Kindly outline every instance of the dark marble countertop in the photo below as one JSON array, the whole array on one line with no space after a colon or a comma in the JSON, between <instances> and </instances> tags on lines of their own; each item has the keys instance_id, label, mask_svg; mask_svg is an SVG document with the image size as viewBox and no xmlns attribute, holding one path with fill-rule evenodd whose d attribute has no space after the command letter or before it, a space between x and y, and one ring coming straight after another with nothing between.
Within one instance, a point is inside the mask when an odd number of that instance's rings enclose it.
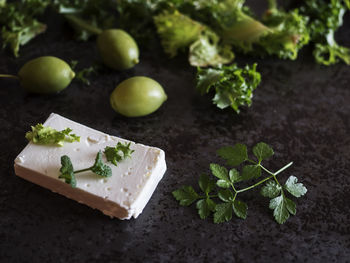
<instances>
[{"instance_id":1,"label":"dark marble countertop","mask_svg":"<svg viewBox=\"0 0 350 263\"><path fill-rule=\"evenodd\" d=\"M104 71L100 74L92 77L91 86L83 86L76 82L56 96L39 96L26 94L14 80L0 80L0 142L0 262L236 262L349 262L350 258L350 135L350 67L343 64L325 68L315 64L307 47L296 61L284 61L273 58L258 59L258 67L263 79L255 94L252 107L242 111L239 116L228 110L221 110L212 105L209 97L201 97L195 92L193 83L195 70L189 66L184 55L171 60L157 52L142 52L141 63L131 70L123 72ZM122 221L110 218L95 210L35 185L15 176L13 166L14 159L27 143L24 135L31 125L44 121L52 111L88 126L121 137L165 149L168 169L143 213L135 220ZM276 151L275 158L267 165L274 170L293 160L294 165L281 175L281 180L287 179L289 175L295 175L309 188L306 196L297 200L297 215L292 217L283 225L279 225L274 221L267 199L263 198L254 190L241 197L250 206L246 221L234 218L229 222L217 225L210 220L201 220L193 207L180 207L170 193L185 183L195 185L200 174L209 172L209 162L220 161L214 152L220 147L241 142L251 146L260 141L265 141L272 145ZM144 75L159 80L168 95L168 101L155 113L146 117L129 119L117 115L109 106L109 95L119 82L134 75ZM43 55L53 55L68 60L77 59L85 66L98 57L93 40L82 44L62 34L63 22L58 22L58 31L50 31L40 36L21 49L21 58L15 59L7 52L0 52L0 73L15 73L23 63L32 58ZM343 44L350 46L350 16L337 36ZM252 62L256 59L244 58L239 63Z\"/></svg>"}]
</instances>

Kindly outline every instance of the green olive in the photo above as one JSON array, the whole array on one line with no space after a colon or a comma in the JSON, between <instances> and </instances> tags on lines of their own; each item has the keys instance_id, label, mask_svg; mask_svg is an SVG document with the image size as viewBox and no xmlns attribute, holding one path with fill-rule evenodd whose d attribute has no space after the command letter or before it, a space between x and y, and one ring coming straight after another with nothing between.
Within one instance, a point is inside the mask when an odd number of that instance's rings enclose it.
<instances>
[{"instance_id":1,"label":"green olive","mask_svg":"<svg viewBox=\"0 0 350 263\"><path fill-rule=\"evenodd\" d=\"M22 87L29 92L35 93L44 94L56 93L64 89L69 85L71 81L75 76L75 74L67 63L60 59L52 56L43 56L29 61L21 68L18 74L20 81Z\"/></svg>"},{"instance_id":2,"label":"green olive","mask_svg":"<svg viewBox=\"0 0 350 263\"><path fill-rule=\"evenodd\" d=\"M152 79L147 77L137 76L125 80L118 85L111 94L110 98L110 102L113 109L117 112L125 116L130 117L138 117L147 115L152 113L158 109L167 99L167 96L164 91L162 87L159 83Z\"/></svg>"},{"instance_id":3,"label":"green olive","mask_svg":"<svg viewBox=\"0 0 350 263\"><path fill-rule=\"evenodd\" d=\"M123 70L131 68L135 66L139 61L139 50L137 45L134 39L126 32L122 30L118 29L109 29L104 31L97 37L97 44L99 51L104 63L109 67L116 70Z\"/></svg>"}]
</instances>

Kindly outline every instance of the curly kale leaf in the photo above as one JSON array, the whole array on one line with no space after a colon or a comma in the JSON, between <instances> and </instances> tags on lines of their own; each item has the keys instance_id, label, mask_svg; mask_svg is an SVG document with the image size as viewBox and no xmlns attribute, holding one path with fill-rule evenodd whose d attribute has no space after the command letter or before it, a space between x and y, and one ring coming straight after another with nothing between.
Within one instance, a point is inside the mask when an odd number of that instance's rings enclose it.
<instances>
[{"instance_id":1,"label":"curly kale leaf","mask_svg":"<svg viewBox=\"0 0 350 263\"><path fill-rule=\"evenodd\" d=\"M38 35L42 33L46 30L46 25L42 23L37 20L37 16L40 16L46 9L50 2L51 1L45 0L29 0L25 1L19 1L8 3L5 1L2 2L0 6L0 20L2 43L3 48L10 47L11 50L15 57L19 57L19 51L20 47L26 44Z\"/></svg>"},{"instance_id":2,"label":"curly kale leaf","mask_svg":"<svg viewBox=\"0 0 350 263\"><path fill-rule=\"evenodd\" d=\"M243 68L239 68L235 63L229 66L219 66L219 67L203 69L204 68L198 68L197 77L197 89L202 95L210 92L213 88L215 91L215 95L212 102L217 105L220 109L230 107L239 114L241 106L250 106L252 102L253 92L261 81L261 75L256 70L257 63L250 66L248 65Z\"/></svg>"},{"instance_id":3,"label":"curly kale leaf","mask_svg":"<svg viewBox=\"0 0 350 263\"><path fill-rule=\"evenodd\" d=\"M310 21L308 27L310 32L311 40L315 45L313 55L318 63L328 66L342 61L347 64L350 64L350 49L342 46L337 43L334 37L335 32L343 25L343 17L347 10L350 9L350 1L346 0L306 0L304 4L300 9L302 13L308 16Z\"/></svg>"}]
</instances>

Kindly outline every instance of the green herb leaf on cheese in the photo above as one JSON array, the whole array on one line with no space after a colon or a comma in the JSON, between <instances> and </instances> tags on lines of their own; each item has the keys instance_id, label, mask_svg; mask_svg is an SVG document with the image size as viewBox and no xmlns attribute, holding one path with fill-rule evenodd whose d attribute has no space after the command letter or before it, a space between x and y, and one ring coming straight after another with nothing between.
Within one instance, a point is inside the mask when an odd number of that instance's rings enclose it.
<instances>
[{"instance_id":1,"label":"green herb leaf on cheese","mask_svg":"<svg viewBox=\"0 0 350 263\"><path fill-rule=\"evenodd\" d=\"M41 123L36 125L31 127L33 131L27 132L25 136L27 140L31 141L36 144L52 145L63 146L64 142L75 142L75 141L79 142L80 141L80 137L74 134L71 134L72 130L73 129L67 128L61 131L58 131L48 126L44 127Z\"/></svg>"},{"instance_id":2,"label":"green herb leaf on cheese","mask_svg":"<svg viewBox=\"0 0 350 263\"><path fill-rule=\"evenodd\" d=\"M130 149L131 142L123 144L119 142L118 142L116 146L114 147L108 147L110 146L105 147L104 152L105 155L108 161L112 163L116 166L117 166L118 162L119 162L126 159L126 158L130 158L132 153L135 151L133 150Z\"/></svg>"},{"instance_id":3,"label":"green herb leaf on cheese","mask_svg":"<svg viewBox=\"0 0 350 263\"><path fill-rule=\"evenodd\" d=\"M61 165L59 178L62 179L64 179L66 183L71 185L74 189L76 186L76 179L74 173L73 166L70 159L67 155L65 155L61 157Z\"/></svg>"},{"instance_id":4,"label":"green herb leaf on cheese","mask_svg":"<svg viewBox=\"0 0 350 263\"><path fill-rule=\"evenodd\" d=\"M67 155L62 156L61 159L61 163L60 174L58 178L63 179L65 179L65 182L69 184L74 188L76 187L76 174L84 172L91 171L96 174L102 177L108 177L112 176L112 172L111 168L103 163L102 158L102 153L103 152L99 151L96 156L94 164L91 167L74 171L72 163L70 159Z\"/></svg>"},{"instance_id":5,"label":"green herb leaf on cheese","mask_svg":"<svg viewBox=\"0 0 350 263\"><path fill-rule=\"evenodd\" d=\"M112 176L112 172L111 168L103 163L102 158L102 153L103 152L99 151L96 157L94 165L91 167L91 171L98 175L102 176L103 177L110 177Z\"/></svg>"}]
</instances>

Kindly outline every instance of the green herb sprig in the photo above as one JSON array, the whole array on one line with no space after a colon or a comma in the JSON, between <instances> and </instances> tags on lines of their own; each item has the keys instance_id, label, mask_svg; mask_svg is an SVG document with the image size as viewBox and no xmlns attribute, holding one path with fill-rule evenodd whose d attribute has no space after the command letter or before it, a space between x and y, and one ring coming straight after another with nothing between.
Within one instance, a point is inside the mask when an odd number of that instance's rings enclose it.
<instances>
[{"instance_id":1,"label":"green herb sprig","mask_svg":"<svg viewBox=\"0 0 350 263\"><path fill-rule=\"evenodd\" d=\"M112 176L112 172L111 168L103 163L102 158L102 153L103 152L99 151L96 156L95 163L91 167L75 171L74 170L71 160L67 155L62 156L61 159L61 163L60 174L58 178L63 179L64 179L66 183L71 185L74 189L76 186L76 179L75 175L82 172L91 171L96 174L102 177L110 177Z\"/></svg>"},{"instance_id":2,"label":"green herb sprig","mask_svg":"<svg viewBox=\"0 0 350 263\"><path fill-rule=\"evenodd\" d=\"M119 142L118 143L115 147L111 147L107 146L104 150L104 153L108 161L112 163L116 166L117 166L118 162L119 162L129 157L130 159L132 152L133 154L134 150L131 150L130 147L131 142L123 144Z\"/></svg>"},{"instance_id":3,"label":"green herb sprig","mask_svg":"<svg viewBox=\"0 0 350 263\"><path fill-rule=\"evenodd\" d=\"M213 213L214 223L220 223L231 220L233 213L240 218L245 219L247 215L248 206L245 202L238 200L238 196L242 193L257 187L265 183L260 192L262 196L270 198L269 208L273 210L274 219L280 224L284 224L291 215L296 215L296 203L286 196L287 193L298 198L306 194L307 190L303 183L298 183L298 179L294 176L290 176L283 185L278 180L276 176L291 166L292 161L274 173L262 165L262 161L266 160L274 155L273 149L265 143L261 142L253 147L253 151L254 159L249 158L246 145L241 144L237 144L232 147L223 147L217 151L218 155L226 160L228 166L238 166L242 167L241 172L234 168L229 170L223 166L214 163L210 164L210 169L216 180L212 179L206 175L201 175L198 182L200 188L203 194L198 194L192 186L183 186L179 189L172 192L175 199L179 201L181 206L188 206L195 202L200 218L205 219ZM237 184L244 181L260 178L263 172L267 173L267 177L245 188L238 188ZM215 193L211 193L216 189L216 185L220 189ZM213 200L219 200L219 203Z\"/></svg>"},{"instance_id":4,"label":"green herb sprig","mask_svg":"<svg viewBox=\"0 0 350 263\"><path fill-rule=\"evenodd\" d=\"M96 174L102 177L112 177L112 172L111 168L107 165L103 163L102 158L102 151L99 151L96 156L95 163L91 167L75 171L74 170L71 160L67 155L61 156L61 163L60 174L58 178L64 179L66 183L71 185L74 189L76 186L76 174L88 171L91 171ZM120 162L125 159L129 157L129 159L134 151L130 149L131 142L123 144L119 142L115 147L111 147L107 146L104 150L104 153L108 161L112 163L116 166Z\"/></svg>"}]
</instances>

